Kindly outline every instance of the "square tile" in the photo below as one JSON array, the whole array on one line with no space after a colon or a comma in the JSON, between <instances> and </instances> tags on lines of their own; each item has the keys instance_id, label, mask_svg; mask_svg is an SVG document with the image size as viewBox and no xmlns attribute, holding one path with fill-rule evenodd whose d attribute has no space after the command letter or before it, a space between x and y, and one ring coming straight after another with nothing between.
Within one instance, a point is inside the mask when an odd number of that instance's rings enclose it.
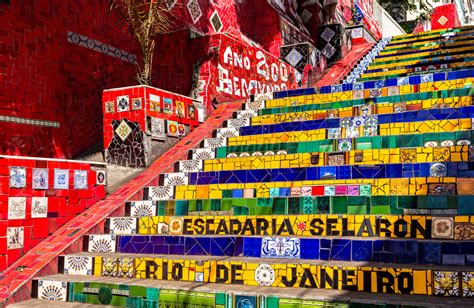
<instances>
[{"instance_id":1,"label":"square tile","mask_svg":"<svg viewBox=\"0 0 474 308\"><path fill-rule=\"evenodd\" d=\"M24 228L22 227L8 227L7 230L7 249L19 249L23 248L24 244Z\"/></svg>"},{"instance_id":2,"label":"square tile","mask_svg":"<svg viewBox=\"0 0 474 308\"><path fill-rule=\"evenodd\" d=\"M115 112L115 105L113 101L107 101L109 102L105 102L105 113L111 113Z\"/></svg>"},{"instance_id":3,"label":"square tile","mask_svg":"<svg viewBox=\"0 0 474 308\"><path fill-rule=\"evenodd\" d=\"M133 98L132 101L132 110L138 110L142 109L142 99L140 98Z\"/></svg>"},{"instance_id":4,"label":"square tile","mask_svg":"<svg viewBox=\"0 0 474 308\"><path fill-rule=\"evenodd\" d=\"M32 175L32 188L35 189L48 189L48 180L49 182L48 169L46 168L33 168Z\"/></svg>"},{"instance_id":5,"label":"square tile","mask_svg":"<svg viewBox=\"0 0 474 308\"><path fill-rule=\"evenodd\" d=\"M157 186L155 187L149 187L149 200L160 201L167 200L171 200L174 196L174 187L172 186Z\"/></svg>"},{"instance_id":6,"label":"square tile","mask_svg":"<svg viewBox=\"0 0 474 308\"><path fill-rule=\"evenodd\" d=\"M368 185L360 185L359 188L359 192L360 196L371 196L371 186L370 184Z\"/></svg>"},{"instance_id":7,"label":"square tile","mask_svg":"<svg viewBox=\"0 0 474 308\"><path fill-rule=\"evenodd\" d=\"M474 272L462 272L462 280L461 284L462 292L462 297L474 297Z\"/></svg>"},{"instance_id":8,"label":"square tile","mask_svg":"<svg viewBox=\"0 0 474 308\"><path fill-rule=\"evenodd\" d=\"M453 217L433 217L432 220L432 238L437 238L452 239L454 236L454 221Z\"/></svg>"},{"instance_id":9,"label":"square tile","mask_svg":"<svg viewBox=\"0 0 474 308\"><path fill-rule=\"evenodd\" d=\"M138 217L156 216L157 214L157 209L156 202L147 200L143 201L134 201L130 202L130 216L140 218Z\"/></svg>"},{"instance_id":10,"label":"square tile","mask_svg":"<svg viewBox=\"0 0 474 308\"><path fill-rule=\"evenodd\" d=\"M89 252L98 252L102 253L109 252L115 252L116 250L116 235L110 234L101 234L99 235L89 235L88 253Z\"/></svg>"},{"instance_id":11,"label":"square tile","mask_svg":"<svg viewBox=\"0 0 474 308\"><path fill-rule=\"evenodd\" d=\"M9 197L8 200L8 218L9 220L18 219L25 219L26 207L26 197Z\"/></svg>"},{"instance_id":12,"label":"square tile","mask_svg":"<svg viewBox=\"0 0 474 308\"><path fill-rule=\"evenodd\" d=\"M31 216L33 218L43 218L47 217L48 209L48 198L46 197L32 197Z\"/></svg>"},{"instance_id":13,"label":"square tile","mask_svg":"<svg viewBox=\"0 0 474 308\"><path fill-rule=\"evenodd\" d=\"M26 187L26 168L22 167L10 167L9 171L10 177L9 181L10 183L10 187L13 188L22 188Z\"/></svg>"},{"instance_id":14,"label":"square tile","mask_svg":"<svg viewBox=\"0 0 474 308\"><path fill-rule=\"evenodd\" d=\"M130 109L130 107L129 96L127 95L123 96L117 96L116 101L116 106L117 112L129 111Z\"/></svg>"},{"instance_id":15,"label":"square tile","mask_svg":"<svg viewBox=\"0 0 474 308\"><path fill-rule=\"evenodd\" d=\"M334 186L324 186L324 196L335 196L336 194L336 187Z\"/></svg>"},{"instance_id":16,"label":"square tile","mask_svg":"<svg viewBox=\"0 0 474 308\"><path fill-rule=\"evenodd\" d=\"M115 130L115 132L119 138L123 141L125 141L131 133L132 132L132 128L127 124L125 120L122 120L118 126Z\"/></svg>"},{"instance_id":17,"label":"square tile","mask_svg":"<svg viewBox=\"0 0 474 308\"><path fill-rule=\"evenodd\" d=\"M69 170L65 169L54 169L54 189L68 189L69 187Z\"/></svg>"},{"instance_id":18,"label":"square tile","mask_svg":"<svg viewBox=\"0 0 474 308\"><path fill-rule=\"evenodd\" d=\"M74 170L74 188L77 189L87 189L88 187L88 174L87 170Z\"/></svg>"},{"instance_id":19,"label":"square tile","mask_svg":"<svg viewBox=\"0 0 474 308\"><path fill-rule=\"evenodd\" d=\"M38 299L41 299L51 301L60 301L67 302L67 282L57 281L52 281L39 279L38 284Z\"/></svg>"},{"instance_id":20,"label":"square tile","mask_svg":"<svg viewBox=\"0 0 474 308\"><path fill-rule=\"evenodd\" d=\"M70 256L66 255L65 257L64 255L64 274L71 275L92 275L93 264L92 259L94 257L88 256Z\"/></svg>"},{"instance_id":21,"label":"square tile","mask_svg":"<svg viewBox=\"0 0 474 308\"><path fill-rule=\"evenodd\" d=\"M169 234L174 235L180 235L182 234L183 224L183 217L172 217L170 218L169 227Z\"/></svg>"},{"instance_id":22,"label":"square tile","mask_svg":"<svg viewBox=\"0 0 474 308\"><path fill-rule=\"evenodd\" d=\"M178 172L174 173L168 173L164 174L164 185L167 186L177 186L188 185L189 179L186 173L182 172Z\"/></svg>"},{"instance_id":23,"label":"square tile","mask_svg":"<svg viewBox=\"0 0 474 308\"><path fill-rule=\"evenodd\" d=\"M295 238L285 237L287 238L279 237L274 238L270 237L263 237L261 245L261 258L283 258L300 259L300 242L299 238Z\"/></svg>"},{"instance_id":24,"label":"square tile","mask_svg":"<svg viewBox=\"0 0 474 308\"><path fill-rule=\"evenodd\" d=\"M460 288L459 273L457 272L438 271L434 271L434 295L441 296L456 296L456 297L460 295Z\"/></svg>"},{"instance_id":25,"label":"square tile","mask_svg":"<svg viewBox=\"0 0 474 308\"><path fill-rule=\"evenodd\" d=\"M109 218L110 226L110 234L122 235L126 235L135 234L137 230L137 219L133 217L111 217Z\"/></svg>"}]
</instances>

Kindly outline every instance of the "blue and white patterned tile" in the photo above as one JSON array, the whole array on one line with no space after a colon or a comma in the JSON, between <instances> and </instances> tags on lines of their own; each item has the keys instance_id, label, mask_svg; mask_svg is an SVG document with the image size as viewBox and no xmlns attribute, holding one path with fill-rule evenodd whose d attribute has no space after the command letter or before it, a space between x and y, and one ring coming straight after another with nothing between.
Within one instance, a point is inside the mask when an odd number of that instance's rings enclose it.
<instances>
[{"instance_id":1,"label":"blue and white patterned tile","mask_svg":"<svg viewBox=\"0 0 474 308\"><path fill-rule=\"evenodd\" d=\"M24 167L11 167L9 169L9 173L10 177L9 179L11 188L25 188L26 186L26 168Z\"/></svg>"},{"instance_id":2,"label":"blue and white patterned tile","mask_svg":"<svg viewBox=\"0 0 474 308\"><path fill-rule=\"evenodd\" d=\"M68 189L69 187L69 170L65 169L54 169L54 189Z\"/></svg>"},{"instance_id":3,"label":"blue and white patterned tile","mask_svg":"<svg viewBox=\"0 0 474 308\"><path fill-rule=\"evenodd\" d=\"M300 242L299 238L295 238L285 237L287 238L279 237L263 237L261 247L261 258L287 258L300 259Z\"/></svg>"},{"instance_id":4,"label":"blue and white patterned tile","mask_svg":"<svg viewBox=\"0 0 474 308\"><path fill-rule=\"evenodd\" d=\"M74 170L74 188L77 189L87 189L88 187L88 174L87 170Z\"/></svg>"}]
</instances>

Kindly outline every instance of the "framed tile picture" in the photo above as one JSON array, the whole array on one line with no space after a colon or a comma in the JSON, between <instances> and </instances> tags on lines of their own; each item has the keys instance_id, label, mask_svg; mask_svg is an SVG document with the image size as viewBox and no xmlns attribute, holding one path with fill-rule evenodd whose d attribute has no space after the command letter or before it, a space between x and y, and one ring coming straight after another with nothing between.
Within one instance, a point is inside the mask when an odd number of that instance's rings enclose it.
<instances>
[{"instance_id":1,"label":"framed tile picture","mask_svg":"<svg viewBox=\"0 0 474 308\"><path fill-rule=\"evenodd\" d=\"M26 187L26 168L22 167L10 167L9 173L10 175L10 187L13 188L22 188Z\"/></svg>"},{"instance_id":2,"label":"framed tile picture","mask_svg":"<svg viewBox=\"0 0 474 308\"><path fill-rule=\"evenodd\" d=\"M54 172L54 189L68 189L69 187L69 170L65 169L55 169Z\"/></svg>"},{"instance_id":3,"label":"framed tile picture","mask_svg":"<svg viewBox=\"0 0 474 308\"><path fill-rule=\"evenodd\" d=\"M32 177L32 188L35 189L48 189L49 180L48 175L48 169L46 168L33 168Z\"/></svg>"}]
</instances>

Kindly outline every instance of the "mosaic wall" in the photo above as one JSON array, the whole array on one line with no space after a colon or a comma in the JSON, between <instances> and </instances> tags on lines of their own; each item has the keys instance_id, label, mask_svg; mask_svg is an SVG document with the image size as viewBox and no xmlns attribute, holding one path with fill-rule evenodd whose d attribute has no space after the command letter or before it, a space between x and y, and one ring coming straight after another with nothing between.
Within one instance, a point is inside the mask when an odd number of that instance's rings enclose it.
<instances>
[{"instance_id":1,"label":"mosaic wall","mask_svg":"<svg viewBox=\"0 0 474 308\"><path fill-rule=\"evenodd\" d=\"M151 157L152 140L165 140L169 137L183 137L191 131L204 120L204 110L199 103L193 102L191 98L154 88L137 86L133 87L114 89L104 91L102 96L104 116L103 120L104 128L104 145L106 162L114 164L136 168L142 168L149 165Z\"/></svg>"},{"instance_id":2,"label":"mosaic wall","mask_svg":"<svg viewBox=\"0 0 474 308\"><path fill-rule=\"evenodd\" d=\"M2 188L0 193L1 223L4 227L0 232L0 236L3 240L0 245L0 271L4 270L21 256L48 236L56 231L65 223L97 202L105 197L105 192L107 176L105 166L77 162L54 160L42 160L22 159L18 157L0 157L0 181Z\"/></svg>"},{"instance_id":3,"label":"mosaic wall","mask_svg":"<svg viewBox=\"0 0 474 308\"><path fill-rule=\"evenodd\" d=\"M46 2L23 2L13 1L9 4L0 4L3 25L0 40L5 44L0 56L2 78L0 82L0 124L2 129L0 154L42 157L73 158L101 142L102 120L102 111L100 107L100 94L103 89L135 83L135 63L140 52L131 36L123 32L114 14L106 14L106 7L94 2L67 4L58 0ZM63 15L64 19L51 17Z\"/></svg>"}]
</instances>

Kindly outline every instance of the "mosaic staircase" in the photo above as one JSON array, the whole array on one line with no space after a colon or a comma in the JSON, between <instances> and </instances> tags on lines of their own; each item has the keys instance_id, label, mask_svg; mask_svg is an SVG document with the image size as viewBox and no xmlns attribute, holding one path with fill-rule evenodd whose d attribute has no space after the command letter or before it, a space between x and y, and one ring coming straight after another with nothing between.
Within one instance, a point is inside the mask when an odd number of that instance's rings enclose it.
<instances>
[{"instance_id":1,"label":"mosaic staircase","mask_svg":"<svg viewBox=\"0 0 474 308\"><path fill-rule=\"evenodd\" d=\"M125 203L125 217L108 217L103 234L91 234L84 237L84 252L64 255L59 258L59 274L37 278L33 284L33 298L48 300L139 307L283 307L352 306L474 306L474 199L473 195L474 159L472 119L474 113L472 83L474 76L472 41L474 29L467 27L398 37L382 41L354 68L344 84L276 93L271 98L258 95L211 137L189 153L189 159L176 164L174 173L161 174L158 186L143 187L143 199Z\"/></svg>"}]
</instances>

